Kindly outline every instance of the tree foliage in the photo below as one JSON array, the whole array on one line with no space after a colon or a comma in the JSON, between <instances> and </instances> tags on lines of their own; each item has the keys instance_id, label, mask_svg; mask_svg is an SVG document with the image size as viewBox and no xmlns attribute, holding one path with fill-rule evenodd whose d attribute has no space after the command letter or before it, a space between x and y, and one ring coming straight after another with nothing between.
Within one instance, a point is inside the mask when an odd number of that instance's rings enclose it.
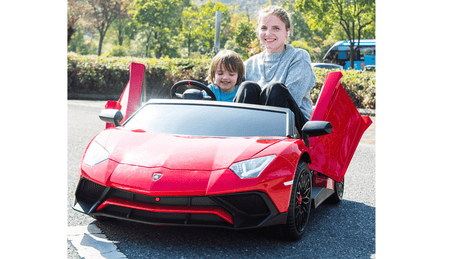
<instances>
[{"instance_id":1,"label":"tree foliage","mask_svg":"<svg viewBox=\"0 0 460 259\"><path fill-rule=\"evenodd\" d=\"M252 47L253 42L257 40L257 35L253 23L244 19L243 20L239 20L237 23L235 34L235 42L237 43L240 48L244 49L248 53L249 53L253 46Z\"/></svg>"},{"instance_id":2,"label":"tree foliage","mask_svg":"<svg viewBox=\"0 0 460 259\"><path fill-rule=\"evenodd\" d=\"M99 33L99 37L98 56L101 56L102 45L106 34L109 27L114 20L128 17L127 7L129 3L129 0L91 0L87 2L89 3L90 7L86 14L86 18L91 27L95 28Z\"/></svg>"},{"instance_id":3,"label":"tree foliage","mask_svg":"<svg viewBox=\"0 0 460 259\"><path fill-rule=\"evenodd\" d=\"M75 0L68 0L67 5L67 44L70 45L70 42L74 35L77 30L77 27L82 24L82 21L86 13L86 12L90 10L90 6L87 2Z\"/></svg>"},{"instance_id":4,"label":"tree foliage","mask_svg":"<svg viewBox=\"0 0 460 259\"><path fill-rule=\"evenodd\" d=\"M185 46L187 51L187 57L190 57L192 50L198 46L197 41L199 37L199 30L198 25L200 22L200 17L198 17L199 9L197 5L192 5L183 10L182 15L183 13L183 23L182 30L180 35L181 39Z\"/></svg>"},{"instance_id":5,"label":"tree foliage","mask_svg":"<svg viewBox=\"0 0 460 259\"><path fill-rule=\"evenodd\" d=\"M164 52L174 48L174 43L180 30L182 9L184 5L184 1L180 0L135 0L134 2L133 19L138 25L140 29L146 35L146 57L150 56L149 51L150 47L155 53L155 57L160 58Z\"/></svg>"},{"instance_id":6,"label":"tree foliage","mask_svg":"<svg viewBox=\"0 0 460 259\"><path fill-rule=\"evenodd\" d=\"M195 7L190 7L183 12L185 20L191 23L189 24L185 24L183 29L187 30L189 28L191 29L189 37L193 38L197 42L198 48L201 53L212 53L214 49L215 29L215 19L217 11L221 11L221 28L226 28L230 21L230 14L228 6L225 5L220 2L213 2L209 0L207 2L199 6ZM225 44L225 39L224 41L225 33L221 33L221 43ZM195 27L192 29L191 24Z\"/></svg>"},{"instance_id":7,"label":"tree foliage","mask_svg":"<svg viewBox=\"0 0 460 259\"><path fill-rule=\"evenodd\" d=\"M216 1L207 0L192 2L188 0L130 0L128 5L123 8L124 12L129 11L126 18L114 18L110 15L104 16L102 3L125 3L129 0L68 0L68 50L82 54L97 54L106 56L123 55L138 57L193 57L210 56L214 55L215 23L216 11L222 11L221 22L220 47L234 50L245 59L262 51L263 47L257 38L257 30L256 11L271 3L261 0L246 1L240 0L235 1L227 0ZM271 1L285 8L291 15L292 30L289 43L308 50L313 59L319 60L334 43L349 37L353 40L359 38L375 38L375 0L324 0L297 0L296 4L290 0ZM355 13L355 20L351 19Z\"/></svg>"}]
</instances>

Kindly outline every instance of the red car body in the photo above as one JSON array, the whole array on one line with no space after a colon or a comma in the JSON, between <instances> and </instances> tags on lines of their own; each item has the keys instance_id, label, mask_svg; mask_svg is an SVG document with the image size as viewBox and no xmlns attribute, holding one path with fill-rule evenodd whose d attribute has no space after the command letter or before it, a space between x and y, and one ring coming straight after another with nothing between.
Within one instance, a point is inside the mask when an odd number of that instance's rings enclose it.
<instances>
[{"instance_id":1,"label":"red car body","mask_svg":"<svg viewBox=\"0 0 460 259\"><path fill-rule=\"evenodd\" d=\"M327 78L312 117L310 121L329 121L333 127L332 132L328 135L306 138L289 136L279 137L268 136L248 137L221 137L191 136L159 133L144 130L128 129L123 126L116 127L108 123L107 128L95 137L86 150L81 163L80 181L77 187L74 209L88 215L111 217L145 223L165 225L181 225L214 226L236 229L259 227L286 223L296 171L300 161L307 163L310 169L314 171L313 182L312 206L316 207L335 191L335 183L342 181L355 150L363 133L372 122L369 117L360 115L340 83L341 72L332 72ZM133 63L131 67L131 79L118 102L108 102L106 108L120 109L124 116L122 123L128 121L130 117L141 105L143 73L144 65ZM258 177L243 179L236 175L230 167L239 162L271 155L276 156L265 168ZM107 151L107 159L92 166L84 163L86 153L93 142Z\"/></svg>"}]
</instances>

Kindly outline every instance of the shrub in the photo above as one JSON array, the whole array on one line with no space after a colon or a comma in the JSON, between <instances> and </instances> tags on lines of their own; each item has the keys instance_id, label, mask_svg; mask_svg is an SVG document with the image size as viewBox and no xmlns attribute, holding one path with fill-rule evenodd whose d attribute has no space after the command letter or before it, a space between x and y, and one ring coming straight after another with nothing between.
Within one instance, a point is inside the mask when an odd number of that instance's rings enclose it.
<instances>
[{"instance_id":1,"label":"shrub","mask_svg":"<svg viewBox=\"0 0 460 259\"><path fill-rule=\"evenodd\" d=\"M75 53L68 53L68 95L70 99L75 94L87 94L120 96L122 92L129 80L129 67L132 62L141 63L146 66L145 71L144 78L149 98L167 98L171 87L175 82L186 79L196 80L207 85L206 77L210 58L207 57L195 59L176 59L164 58L160 59L150 58L118 57L99 57L95 55L79 55ZM342 84L357 108L375 109L375 85L376 83L375 72L347 70L340 70L343 73ZM316 103L326 76L331 70L314 68L314 70L317 80L315 85L311 92L312 103Z\"/></svg>"},{"instance_id":2,"label":"shrub","mask_svg":"<svg viewBox=\"0 0 460 259\"><path fill-rule=\"evenodd\" d=\"M371 109L375 109L375 87L376 81L375 72L352 70L340 70L343 75L342 80L342 84L344 88L355 105L356 107L360 108ZM311 92L311 98L314 104L316 102L320 93L322 86L327 75L329 73L334 70L330 70L322 68L314 68L314 71L317 78L315 85Z\"/></svg>"},{"instance_id":3,"label":"shrub","mask_svg":"<svg viewBox=\"0 0 460 259\"><path fill-rule=\"evenodd\" d=\"M103 54L103 56L108 57L120 57L129 56L129 55L125 47L117 45L113 47L112 47L109 51Z\"/></svg>"},{"instance_id":4,"label":"shrub","mask_svg":"<svg viewBox=\"0 0 460 259\"><path fill-rule=\"evenodd\" d=\"M165 59L122 57L99 57L95 55L90 55L84 56L73 53L68 53L68 96L71 98L76 94L113 95L120 95L128 82L130 74L129 67L132 62L141 63L146 66L145 70L144 79L147 86L147 90L151 96L159 97L163 98L169 96L169 90L173 83L186 78L199 81L207 85L206 78L206 72L210 59L206 58L193 60L183 59Z\"/></svg>"}]
</instances>

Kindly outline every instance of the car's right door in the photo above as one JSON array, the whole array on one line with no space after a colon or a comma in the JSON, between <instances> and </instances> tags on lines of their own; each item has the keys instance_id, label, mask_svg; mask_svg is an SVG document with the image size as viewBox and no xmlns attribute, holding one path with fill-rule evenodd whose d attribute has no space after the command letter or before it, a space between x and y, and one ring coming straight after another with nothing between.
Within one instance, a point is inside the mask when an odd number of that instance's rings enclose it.
<instances>
[{"instance_id":1,"label":"car's right door","mask_svg":"<svg viewBox=\"0 0 460 259\"><path fill-rule=\"evenodd\" d=\"M333 127L332 132L327 135L315 137L311 137L309 141L311 162L310 169L319 172L328 176L341 183L361 138L366 129L372 124L372 120L367 116L361 116L340 82L342 75L341 71L328 73L314 111L310 121L327 121L331 123Z\"/></svg>"}]
</instances>

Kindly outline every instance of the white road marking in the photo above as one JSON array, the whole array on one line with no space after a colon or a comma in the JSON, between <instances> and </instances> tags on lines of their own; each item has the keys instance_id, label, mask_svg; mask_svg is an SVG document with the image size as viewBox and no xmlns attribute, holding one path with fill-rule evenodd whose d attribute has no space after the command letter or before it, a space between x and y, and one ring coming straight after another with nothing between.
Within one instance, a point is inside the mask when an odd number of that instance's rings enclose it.
<instances>
[{"instance_id":1,"label":"white road marking","mask_svg":"<svg viewBox=\"0 0 460 259\"><path fill-rule=\"evenodd\" d=\"M124 254L119 251L115 244L106 237L97 226L91 224L86 226L67 227L67 238L72 244L76 249L81 257L87 259L104 259L108 258L117 259L127 258Z\"/></svg>"}]
</instances>

